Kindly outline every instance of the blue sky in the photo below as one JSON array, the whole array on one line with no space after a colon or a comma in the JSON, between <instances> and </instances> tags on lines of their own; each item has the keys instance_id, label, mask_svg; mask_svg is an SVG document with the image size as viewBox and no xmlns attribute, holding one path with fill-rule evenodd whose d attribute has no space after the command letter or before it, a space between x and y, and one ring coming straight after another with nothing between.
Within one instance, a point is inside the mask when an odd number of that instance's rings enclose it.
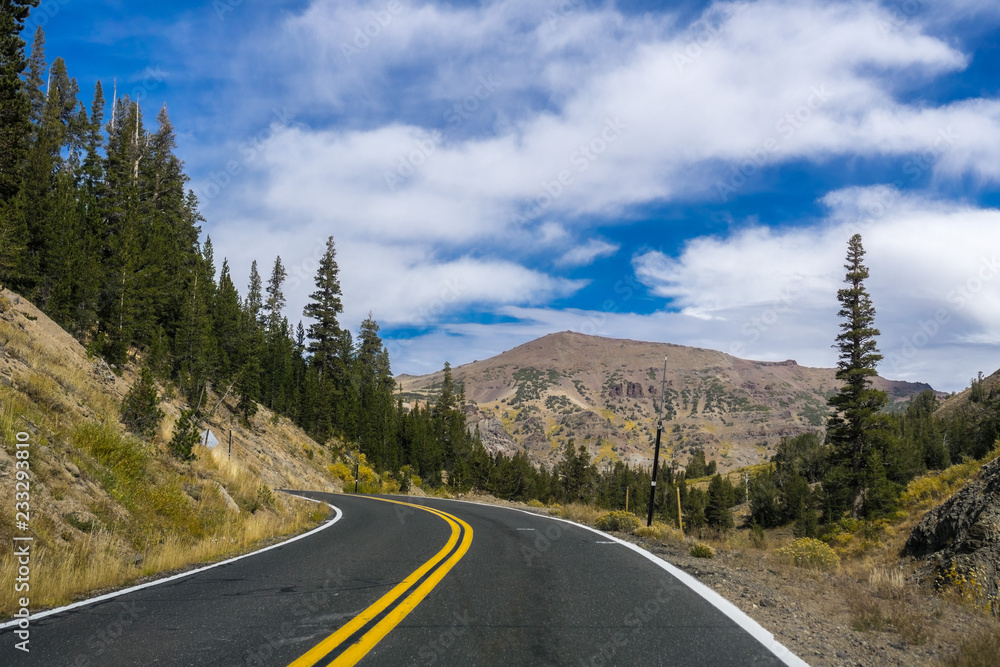
<instances>
[{"instance_id":1,"label":"blue sky","mask_svg":"<svg viewBox=\"0 0 1000 667\"><path fill-rule=\"evenodd\" d=\"M227 257L241 287L255 258L266 276L278 253L288 269L288 317L298 321L327 235L336 237L344 294L344 324L354 329L370 311L381 324L396 372L421 373L484 358L547 333L562 330L707 347L748 358L833 367L845 244L854 232L864 237L885 375L958 391L978 372L1000 367L1000 38L1000 5L991 0L664 2L323 0L230 0L129 3L106 0L44 0L28 25L44 24L48 57L63 56L88 101L95 81L142 99L147 120L166 103L218 258Z\"/></svg>"}]
</instances>

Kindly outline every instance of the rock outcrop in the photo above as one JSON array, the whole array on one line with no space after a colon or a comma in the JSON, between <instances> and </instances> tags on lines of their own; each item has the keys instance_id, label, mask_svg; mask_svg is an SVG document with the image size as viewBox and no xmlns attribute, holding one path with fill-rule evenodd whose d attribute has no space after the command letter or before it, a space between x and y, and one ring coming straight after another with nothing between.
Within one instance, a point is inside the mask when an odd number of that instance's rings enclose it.
<instances>
[{"instance_id":1,"label":"rock outcrop","mask_svg":"<svg viewBox=\"0 0 1000 667\"><path fill-rule=\"evenodd\" d=\"M925 574L949 570L954 564L956 572L966 576L974 569L977 581L983 584L985 597L997 596L1000 571L1000 459L996 459L983 467L978 476L945 502L928 512L912 532L903 549L903 555L928 560Z\"/></svg>"}]
</instances>

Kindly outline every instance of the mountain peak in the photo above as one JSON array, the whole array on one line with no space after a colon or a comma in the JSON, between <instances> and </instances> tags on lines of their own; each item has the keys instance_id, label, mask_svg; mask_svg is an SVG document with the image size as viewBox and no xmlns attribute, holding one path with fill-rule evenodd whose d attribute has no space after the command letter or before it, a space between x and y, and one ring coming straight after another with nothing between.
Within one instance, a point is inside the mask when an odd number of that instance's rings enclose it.
<instances>
[{"instance_id":1,"label":"mountain peak","mask_svg":"<svg viewBox=\"0 0 1000 667\"><path fill-rule=\"evenodd\" d=\"M823 428L829 413L826 400L840 388L835 369L801 367L796 361L747 361L719 351L678 345L602 337L565 330L540 337L491 358L452 369L455 380L464 383L467 397L474 403L471 419L480 421L481 430L489 427L494 442L505 451L525 450L535 462L550 464L558 459L569 440L585 446L599 460L650 464L661 383L665 384L666 411L665 455L682 463L699 447L724 470L765 460L781 438ZM423 376L399 376L404 400L427 400L435 397L441 381L441 372ZM874 378L875 387L889 391L890 401L904 402L928 386ZM662 380L664 354L667 358L666 379ZM509 439L504 444L498 434L505 431Z\"/></svg>"}]
</instances>

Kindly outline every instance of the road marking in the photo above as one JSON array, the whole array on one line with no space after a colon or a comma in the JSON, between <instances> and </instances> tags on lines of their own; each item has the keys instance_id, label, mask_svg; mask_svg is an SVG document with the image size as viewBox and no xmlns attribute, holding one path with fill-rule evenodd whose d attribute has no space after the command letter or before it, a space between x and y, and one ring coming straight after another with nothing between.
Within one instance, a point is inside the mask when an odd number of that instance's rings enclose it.
<instances>
[{"instance_id":1,"label":"road marking","mask_svg":"<svg viewBox=\"0 0 1000 667\"><path fill-rule=\"evenodd\" d=\"M537 529L531 528L518 528L515 530L520 531L534 531Z\"/></svg>"},{"instance_id":2,"label":"road marking","mask_svg":"<svg viewBox=\"0 0 1000 667\"><path fill-rule=\"evenodd\" d=\"M278 548L307 537L330 527L339 521L344 516L340 509L328 503L299 495L288 493L292 496L320 504L325 504L333 510L336 516L305 533L300 534L278 543L238 556L222 561L173 575L70 604L65 606L31 614L31 620L33 621L125 595L137 591L182 579L209 570L220 567ZM0 624L0 631L19 624L18 619Z\"/></svg>"},{"instance_id":3,"label":"road marking","mask_svg":"<svg viewBox=\"0 0 1000 667\"><path fill-rule=\"evenodd\" d=\"M596 541L596 544L616 544L616 542L612 541Z\"/></svg>"},{"instance_id":4,"label":"road marking","mask_svg":"<svg viewBox=\"0 0 1000 667\"><path fill-rule=\"evenodd\" d=\"M519 508L507 507L474 501L445 498L439 500L477 505L498 510L507 510L572 525L584 530L607 537L628 548L667 572L712 605L768 649L780 660L790 667L809 667L807 663L778 641L773 635L745 613L718 593L684 571L639 546L607 534L595 528L566 519L547 515Z\"/></svg>"},{"instance_id":5,"label":"road marking","mask_svg":"<svg viewBox=\"0 0 1000 667\"><path fill-rule=\"evenodd\" d=\"M472 541L473 533L471 526L455 516L434 508L382 498L371 498L374 500L408 506L434 514L444 519L452 528L451 536L445 546L430 559L368 608L292 663L288 667L311 667L318 664L337 667L354 665L359 661L418 605L466 553Z\"/></svg>"}]
</instances>

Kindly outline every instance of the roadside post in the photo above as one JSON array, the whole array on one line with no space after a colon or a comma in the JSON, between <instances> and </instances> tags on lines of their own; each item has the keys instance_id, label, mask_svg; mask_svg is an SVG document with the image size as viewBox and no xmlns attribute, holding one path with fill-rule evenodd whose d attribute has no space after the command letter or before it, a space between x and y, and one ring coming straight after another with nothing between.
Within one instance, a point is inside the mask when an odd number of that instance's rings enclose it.
<instances>
[{"instance_id":1,"label":"roadside post","mask_svg":"<svg viewBox=\"0 0 1000 667\"><path fill-rule=\"evenodd\" d=\"M660 448L661 436L663 428L662 416L665 399L664 391L665 389L665 377L667 362L667 357L665 354L664 361L663 372L661 380L661 387L656 436L654 454L647 522L647 527L651 525L653 520L659 456Z\"/></svg>"}]
</instances>

